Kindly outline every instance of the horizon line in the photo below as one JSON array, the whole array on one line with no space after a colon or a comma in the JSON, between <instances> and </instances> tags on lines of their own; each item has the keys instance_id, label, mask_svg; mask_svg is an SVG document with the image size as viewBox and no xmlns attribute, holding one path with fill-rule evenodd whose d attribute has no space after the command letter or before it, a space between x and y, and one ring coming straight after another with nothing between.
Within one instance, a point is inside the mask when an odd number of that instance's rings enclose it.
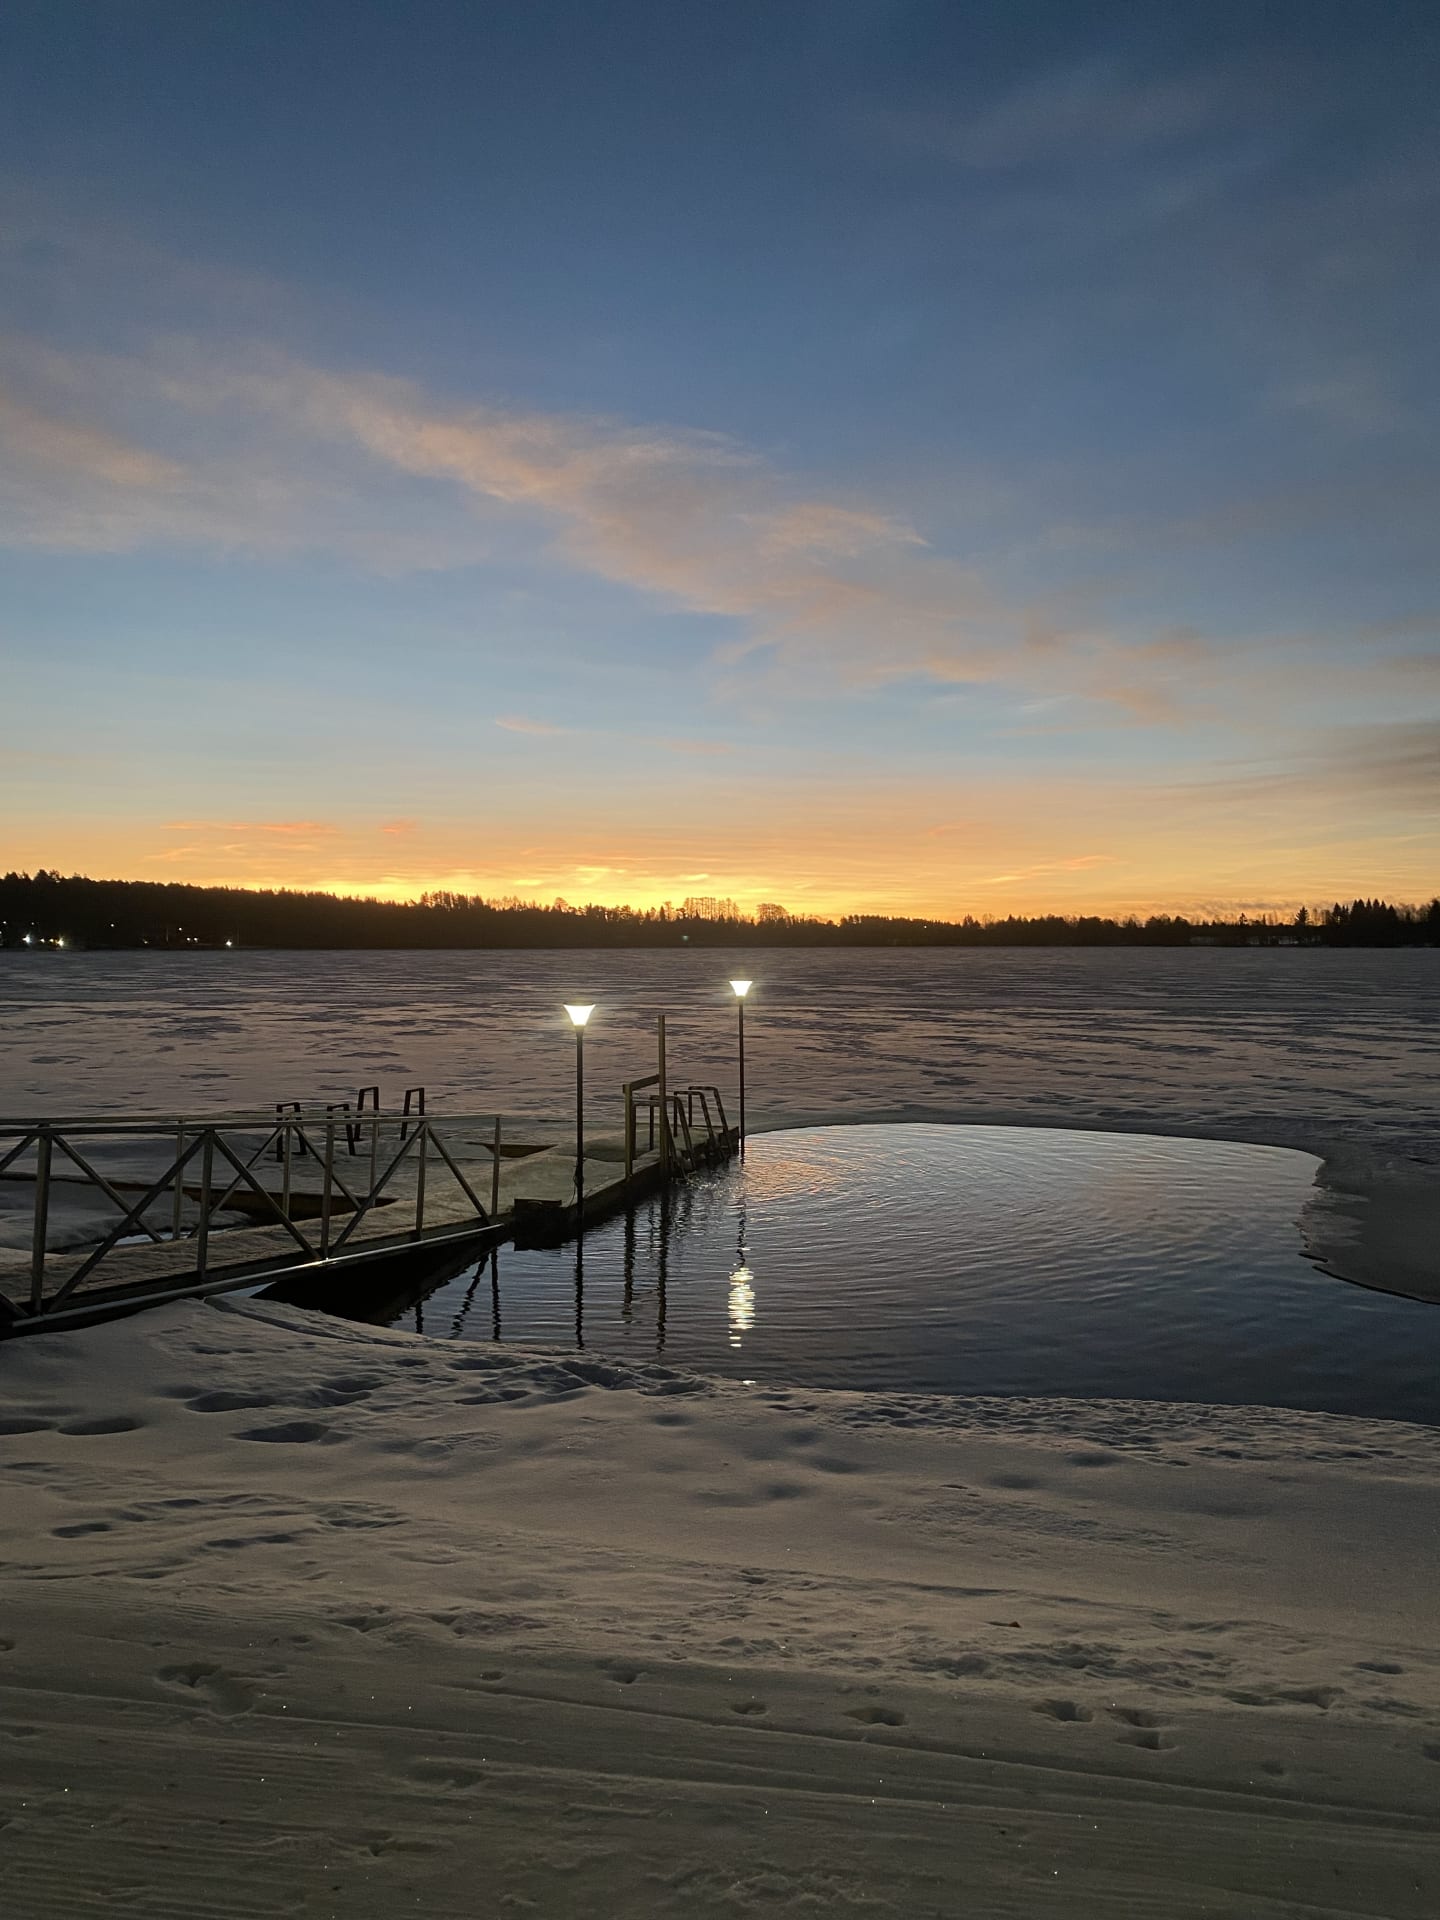
<instances>
[{"instance_id":1,"label":"horizon line","mask_svg":"<svg viewBox=\"0 0 1440 1920\"><path fill-rule=\"evenodd\" d=\"M571 903L560 897L548 902L512 894L482 895L439 886L423 889L407 898L343 891L336 887L90 876L40 867L30 874L13 869L0 877L0 883L108 886L330 901L360 907L407 911L467 910L505 914L536 913L564 916L619 914L665 921L687 920L702 925L836 926L846 921L896 922L937 927L991 926L1011 922L1109 922L1118 926L1155 921L1226 925L1293 924L1301 912L1316 919L1334 909L1372 904L1393 908L1399 913L1421 914L1440 903L1440 886L1428 898L1392 899L1380 892L1328 891L1323 898L1209 905L1046 908L1028 911L947 913L892 909L791 910L773 902L762 919L760 906L744 910L729 896L714 897L717 904L736 908L733 913L707 914L685 910L690 900L641 906L625 901Z\"/></svg>"}]
</instances>

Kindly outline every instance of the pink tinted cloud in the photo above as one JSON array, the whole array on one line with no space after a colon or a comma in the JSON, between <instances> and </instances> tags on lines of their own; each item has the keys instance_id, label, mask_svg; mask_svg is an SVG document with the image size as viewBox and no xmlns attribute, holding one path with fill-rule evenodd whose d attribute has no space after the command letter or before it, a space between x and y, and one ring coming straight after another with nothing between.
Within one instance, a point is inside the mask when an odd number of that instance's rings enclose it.
<instances>
[{"instance_id":1,"label":"pink tinted cloud","mask_svg":"<svg viewBox=\"0 0 1440 1920\"><path fill-rule=\"evenodd\" d=\"M541 737L552 737L570 734L574 729L521 716L502 716L495 718L493 724L501 729L518 734Z\"/></svg>"},{"instance_id":2,"label":"pink tinted cloud","mask_svg":"<svg viewBox=\"0 0 1440 1920\"><path fill-rule=\"evenodd\" d=\"M339 829L331 824L312 821L221 821L193 820L163 823L165 831L192 832L260 833L279 835L329 836L338 833Z\"/></svg>"}]
</instances>

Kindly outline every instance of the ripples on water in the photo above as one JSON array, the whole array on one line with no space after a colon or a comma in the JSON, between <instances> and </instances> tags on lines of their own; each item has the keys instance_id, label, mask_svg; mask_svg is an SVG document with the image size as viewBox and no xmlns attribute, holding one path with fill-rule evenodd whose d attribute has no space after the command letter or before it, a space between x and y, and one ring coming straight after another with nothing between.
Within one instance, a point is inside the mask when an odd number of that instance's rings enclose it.
<instances>
[{"instance_id":1,"label":"ripples on water","mask_svg":"<svg viewBox=\"0 0 1440 1920\"><path fill-rule=\"evenodd\" d=\"M1317 1163L1297 1151L1190 1140L1045 1130L917 1125L796 1130L753 1140L746 1161L592 1230L582 1249L506 1250L432 1293L418 1313L427 1334L577 1347L759 1380L890 1391L1096 1396L1272 1405L1440 1422L1440 1308L1359 1288L1318 1271L1305 1259L1298 1225Z\"/></svg>"}]
</instances>

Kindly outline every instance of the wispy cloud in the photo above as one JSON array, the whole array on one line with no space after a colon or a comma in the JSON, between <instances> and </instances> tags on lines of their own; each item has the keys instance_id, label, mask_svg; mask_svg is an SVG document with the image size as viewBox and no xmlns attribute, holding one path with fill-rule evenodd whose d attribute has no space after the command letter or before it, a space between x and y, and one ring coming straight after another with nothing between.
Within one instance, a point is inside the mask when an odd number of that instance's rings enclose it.
<instances>
[{"instance_id":1,"label":"wispy cloud","mask_svg":"<svg viewBox=\"0 0 1440 1920\"><path fill-rule=\"evenodd\" d=\"M1381 368L1369 360L1352 354L1335 364L1278 386L1273 393L1273 405L1288 411L1308 415L1329 426L1355 433L1376 434L1389 432L1402 422L1404 415Z\"/></svg>"},{"instance_id":2,"label":"wispy cloud","mask_svg":"<svg viewBox=\"0 0 1440 1920\"><path fill-rule=\"evenodd\" d=\"M1001 592L977 570L934 550L904 516L863 501L821 494L724 435L582 417L450 405L387 375L341 375L270 354L217 356L174 342L133 360L61 358L16 339L0 343L0 371L40 392L7 432L15 496L0 499L0 537L15 543L107 549L169 541L270 552L336 544L361 561L402 565L412 537L418 564L443 564L446 552L471 564L488 545L526 529L569 566L731 625L733 638L716 637L720 665L782 675L794 691L814 692L820 675L849 688L902 679L1057 688L1151 721L1179 711L1171 690L1186 663L1130 651L1091 619L1066 622L1062 594L1032 608ZM434 531L436 483L452 490L473 532ZM405 512L389 510L408 484L425 504L427 524L404 531ZM149 425L146 448L123 442L108 419L120 413ZM19 503L41 469L51 493L39 515ZM517 715L498 723L516 732L549 730ZM64 485L57 493L53 475L63 453Z\"/></svg>"},{"instance_id":3,"label":"wispy cloud","mask_svg":"<svg viewBox=\"0 0 1440 1920\"><path fill-rule=\"evenodd\" d=\"M631 747L692 757L712 758L727 756L736 750L729 741L692 737L656 735L611 728L579 728L517 715L496 717L492 724L512 733L543 738L581 738L622 742Z\"/></svg>"},{"instance_id":4,"label":"wispy cloud","mask_svg":"<svg viewBox=\"0 0 1440 1920\"><path fill-rule=\"evenodd\" d=\"M724 694L808 700L907 679L958 690L994 686L1025 700L1068 701L1079 725L1099 714L1132 727L1166 727L1214 713L1221 690L1260 692L1256 650L1218 646L1196 629L1175 625L1124 638L1104 618L1104 595L1093 582L1022 598L934 547L902 514L815 490L727 436L593 418L451 404L384 374L338 374L271 353L217 353L174 341L132 358L66 356L14 337L0 342L0 540L104 551L178 542L264 554L336 546L359 565L443 565L529 540L532 552L716 621L713 686ZM549 738L589 730L513 713L494 722L508 732ZM646 738L662 751L725 753L726 743ZM1195 538L1195 529L1171 527L1164 538ZM1138 524L1127 537L1159 536Z\"/></svg>"},{"instance_id":5,"label":"wispy cloud","mask_svg":"<svg viewBox=\"0 0 1440 1920\"><path fill-rule=\"evenodd\" d=\"M691 738L655 736L641 736L641 743L659 750L684 756L721 757L731 754L736 750L730 742Z\"/></svg>"},{"instance_id":6,"label":"wispy cloud","mask_svg":"<svg viewBox=\"0 0 1440 1920\"><path fill-rule=\"evenodd\" d=\"M888 115L883 123L895 140L972 169L1001 171L1054 163L1091 163L1176 147L1213 128L1230 104L1230 86L1217 75L1193 71L1174 77L1140 73L1113 58L1097 57L1038 73L973 113L916 112Z\"/></svg>"},{"instance_id":7,"label":"wispy cloud","mask_svg":"<svg viewBox=\"0 0 1440 1920\"><path fill-rule=\"evenodd\" d=\"M1332 777L1347 790L1432 820L1440 814L1440 719L1427 718L1383 723L1359 724L1325 730L1320 745Z\"/></svg>"},{"instance_id":8,"label":"wispy cloud","mask_svg":"<svg viewBox=\"0 0 1440 1920\"><path fill-rule=\"evenodd\" d=\"M1117 864L1117 855L1102 853L1093 853L1058 861L1037 863L1009 872L977 877L974 884L988 886L1020 883L1044 876L1085 871Z\"/></svg>"},{"instance_id":9,"label":"wispy cloud","mask_svg":"<svg viewBox=\"0 0 1440 1920\"><path fill-rule=\"evenodd\" d=\"M492 724L506 731L522 735L542 737L557 737L574 733L574 729L544 721L513 715L496 717Z\"/></svg>"},{"instance_id":10,"label":"wispy cloud","mask_svg":"<svg viewBox=\"0 0 1440 1920\"><path fill-rule=\"evenodd\" d=\"M306 820L298 821L228 821L192 820L165 822L165 831L194 832L258 833L289 836L293 835L311 838L336 834L340 830L332 824Z\"/></svg>"},{"instance_id":11,"label":"wispy cloud","mask_svg":"<svg viewBox=\"0 0 1440 1920\"><path fill-rule=\"evenodd\" d=\"M0 436L14 457L31 466L60 476L78 475L121 488L172 489L183 476L181 465L95 426L44 413L0 388Z\"/></svg>"}]
</instances>

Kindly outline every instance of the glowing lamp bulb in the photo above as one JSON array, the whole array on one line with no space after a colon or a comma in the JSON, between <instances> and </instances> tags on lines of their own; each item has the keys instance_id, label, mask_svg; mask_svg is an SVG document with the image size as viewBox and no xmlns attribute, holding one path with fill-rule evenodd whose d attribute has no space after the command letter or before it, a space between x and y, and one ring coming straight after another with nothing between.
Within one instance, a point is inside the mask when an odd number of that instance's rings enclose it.
<instances>
[{"instance_id":1,"label":"glowing lamp bulb","mask_svg":"<svg viewBox=\"0 0 1440 1920\"><path fill-rule=\"evenodd\" d=\"M584 1028L594 1010L594 1005L579 1005L565 1004L565 1010L572 1023L577 1029Z\"/></svg>"},{"instance_id":2,"label":"glowing lamp bulb","mask_svg":"<svg viewBox=\"0 0 1440 1920\"><path fill-rule=\"evenodd\" d=\"M749 980L731 980L730 985L737 998L744 999L753 983Z\"/></svg>"}]
</instances>

